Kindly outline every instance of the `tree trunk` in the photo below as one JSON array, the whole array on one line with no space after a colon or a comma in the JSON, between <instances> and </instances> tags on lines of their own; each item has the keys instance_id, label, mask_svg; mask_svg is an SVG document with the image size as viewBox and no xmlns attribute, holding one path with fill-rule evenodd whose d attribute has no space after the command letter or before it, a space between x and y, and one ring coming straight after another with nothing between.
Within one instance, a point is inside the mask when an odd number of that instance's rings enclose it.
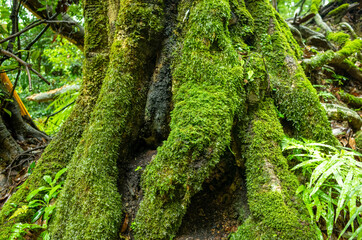
<instances>
[{"instance_id":1,"label":"tree trunk","mask_svg":"<svg viewBox=\"0 0 362 240\"><path fill-rule=\"evenodd\" d=\"M25 204L25 198L29 192L43 184L42 175L54 174L63 167L68 167L65 185L56 203L56 212L50 224L51 239L117 239L128 232L134 239L181 239L191 233L183 225L200 193L206 192L213 180L226 173L225 169L236 168L244 177L246 187L235 193L245 194L246 198L235 203L237 215L246 212L236 233L232 234L232 239L317 239L315 226L310 224L305 209L294 194L299 181L288 169L287 163L281 152L280 143L284 134L337 144L324 111L314 90L297 61L300 51L286 24L267 0L243 0L154 0L150 1L132 0L85 0L85 59L82 93L70 117L49 145L29 179L10 199L0 212L0 239L6 239L13 223L9 218L10 203ZM141 188L133 196L132 204L128 200L131 171L140 163L147 166L142 172ZM239 175L235 173L230 181L235 183ZM279 122L277 111L286 117ZM154 157L154 148L159 146ZM133 231L125 230L131 226Z\"/></svg>"}]
</instances>

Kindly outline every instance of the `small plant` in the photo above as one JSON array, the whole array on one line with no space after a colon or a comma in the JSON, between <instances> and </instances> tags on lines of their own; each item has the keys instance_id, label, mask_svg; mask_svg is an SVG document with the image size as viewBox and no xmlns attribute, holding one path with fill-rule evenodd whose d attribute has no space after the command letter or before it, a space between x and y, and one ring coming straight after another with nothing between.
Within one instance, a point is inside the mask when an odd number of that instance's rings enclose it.
<instances>
[{"instance_id":1,"label":"small plant","mask_svg":"<svg viewBox=\"0 0 362 240\"><path fill-rule=\"evenodd\" d=\"M350 229L348 236L350 240L355 238L362 239L362 207L361 203L362 191L362 163L358 160L362 155L350 149L344 148L338 148L320 143L314 143L306 140L302 141L298 141L294 139L285 138L282 145L283 151L294 151L289 155L289 159L295 159L300 162L292 170L301 169L303 174L309 178L309 182L299 186L297 192L301 197L308 211L312 221L320 223L321 218L325 220L327 231L328 239L332 234L338 220L345 227L339 234L339 239Z\"/></svg>"},{"instance_id":2,"label":"small plant","mask_svg":"<svg viewBox=\"0 0 362 240\"><path fill-rule=\"evenodd\" d=\"M54 201L53 201L57 196L62 188L64 182L57 183L59 178L68 170L64 168L57 173L53 179L48 175L43 176L43 178L48 185L49 186L42 186L36 189L29 193L26 199L28 203L27 205L23 205L22 207L15 210L15 211L9 219L10 220L22 215L26 214L31 209L37 210L33 216L30 223L15 223L12 227L11 231L12 233L9 238L9 240L16 239L25 239L22 237L34 230L43 230L40 236L43 240L49 240L49 234L47 230L47 226L50 219L55 208ZM42 218L41 225L34 223L37 221ZM14 203L12 207L17 207Z\"/></svg>"},{"instance_id":3,"label":"small plant","mask_svg":"<svg viewBox=\"0 0 362 240\"><path fill-rule=\"evenodd\" d=\"M331 93L327 91L320 91L319 93L318 91L318 96L322 98L323 98L324 102L325 101L336 99L336 97Z\"/></svg>"}]
</instances>

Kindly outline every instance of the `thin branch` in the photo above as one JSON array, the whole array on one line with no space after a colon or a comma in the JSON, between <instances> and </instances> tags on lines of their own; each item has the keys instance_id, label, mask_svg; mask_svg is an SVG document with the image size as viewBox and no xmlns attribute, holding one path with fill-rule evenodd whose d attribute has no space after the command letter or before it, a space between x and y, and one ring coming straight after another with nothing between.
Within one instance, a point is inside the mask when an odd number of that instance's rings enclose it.
<instances>
[{"instance_id":1,"label":"thin branch","mask_svg":"<svg viewBox=\"0 0 362 240\"><path fill-rule=\"evenodd\" d=\"M15 81L13 85L13 87L9 98L12 99L13 95L19 79L21 72L21 67L19 62L19 67Z\"/></svg>"},{"instance_id":2,"label":"thin branch","mask_svg":"<svg viewBox=\"0 0 362 240\"><path fill-rule=\"evenodd\" d=\"M4 50L0 48L0 53L4 55L8 56L15 59L17 61L27 69L28 76L30 76L29 70L33 72L44 81L49 85L51 84L38 72L32 68L31 69L31 65L27 63L18 57L14 54L5 50Z\"/></svg>"},{"instance_id":3,"label":"thin branch","mask_svg":"<svg viewBox=\"0 0 362 240\"><path fill-rule=\"evenodd\" d=\"M25 66L26 71L28 76L29 88L30 93L32 90L32 86L31 77L28 66Z\"/></svg>"},{"instance_id":4,"label":"thin branch","mask_svg":"<svg viewBox=\"0 0 362 240\"><path fill-rule=\"evenodd\" d=\"M30 49L41 37L47 30L50 26L50 24L47 24L45 28L44 26L44 28L34 39L34 40L27 45L24 50L30 50Z\"/></svg>"},{"instance_id":5,"label":"thin branch","mask_svg":"<svg viewBox=\"0 0 362 240\"><path fill-rule=\"evenodd\" d=\"M46 20L37 20L20 31L16 33L11 35L8 37L4 39L0 40L0 44L10 40L33 28L37 26L46 22Z\"/></svg>"}]
</instances>

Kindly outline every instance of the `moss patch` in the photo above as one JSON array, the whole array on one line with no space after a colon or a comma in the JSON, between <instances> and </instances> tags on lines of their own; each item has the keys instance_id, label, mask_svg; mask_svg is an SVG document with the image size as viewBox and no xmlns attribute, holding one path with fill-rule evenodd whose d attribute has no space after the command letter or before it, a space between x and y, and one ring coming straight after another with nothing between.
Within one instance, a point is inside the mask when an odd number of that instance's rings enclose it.
<instances>
[{"instance_id":1,"label":"moss patch","mask_svg":"<svg viewBox=\"0 0 362 240\"><path fill-rule=\"evenodd\" d=\"M174 236L181 223L182 218L190 202L191 197L200 190L203 182L208 177L231 140L230 134L233 123L234 114L240 104L243 104L243 97L242 78L243 72L242 61L233 47L228 30L228 24L230 17L230 10L229 1L223 0L219 1L201 0L195 7L190 9L190 16L185 31L183 43L179 50L174 69L174 81L173 85L174 99L174 109L171 114L171 133L163 146L158 149L158 154L144 172L142 187L145 194L135 221L135 238L140 239L168 239Z\"/></svg>"},{"instance_id":2,"label":"moss patch","mask_svg":"<svg viewBox=\"0 0 362 240\"><path fill-rule=\"evenodd\" d=\"M326 15L328 16L334 16L339 14L348 9L349 5L350 4L347 3L343 4L331 11Z\"/></svg>"},{"instance_id":3,"label":"moss patch","mask_svg":"<svg viewBox=\"0 0 362 240\"><path fill-rule=\"evenodd\" d=\"M349 39L350 41L350 36L347 34L343 32L332 32L328 34L327 39L330 41L332 41L336 43L341 46L345 44Z\"/></svg>"},{"instance_id":4,"label":"moss patch","mask_svg":"<svg viewBox=\"0 0 362 240\"><path fill-rule=\"evenodd\" d=\"M140 115L144 108L147 89L147 82L150 77L152 61L157 49L156 38L158 41L163 29L163 1L156 1L152 3L145 3L141 1L123 0L120 5L120 14L118 18L118 25L110 52L110 63L102 87L100 95L90 120L68 168L68 175L66 183L57 203L58 210L51 226L51 233L52 239L117 239L122 217L122 204L117 184L118 176L117 161L120 157L124 157L125 151L139 128L140 122L133 119L141 119Z\"/></svg>"},{"instance_id":5,"label":"moss patch","mask_svg":"<svg viewBox=\"0 0 362 240\"><path fill-rule=\"evenodd\" d=\"M248 8L255 20L255 45L265 59L273 93L273 97L280 112L292 123L295 130L294 133L296 137L303 137L320 141L327 141L333 144L339 144L332 134L331 128L324 110L319 101L316 91L306 77L304 71L298 63L295 56L295 52L288 42L289 36L292 38L290 30L286 28L286 24L278 17L278 14L268 1L249 1ZM264 14L260 15L261 11Z\"/></svg>"},{"instance_id":6,"label":"moss patch","mask_svg":"<svg viewBox=\"0 0 362 240\"><path fill-rule=\"evenodd\" d=\"M20 188L7 202L3 207L0 213L0 240L7 239L10 235L10 231L14 221L7 221L11 208L10 203L14 203L21 207L25 202L26 197L31 191L36 189L41 186L46 185L43 179L43 175L50 175L53 177L57 172L68 164L74 153L75 149L88 122L98 96L101 84L105 74L104 74L108 64L108 54L104 51L108 37L107 31L99 32L97 27L97 33L92 32L92 24L99 24L107 19L102 17L104 10L100 6L98 1L94 4L89 3L91 11L89 14L85 11L86 14L85 23L88 27L85 37L85 50L86 58L84 63L83 84L80 95L72 113L65 123L62 126L58 134L51 142L46 149L33 172L28 179ZM16 222L29 221L31 219L15 219ZM93 37L97 34L97 40ZM92 54L88 53L93 50Z\"/></svg>"},{"instance_id":7,"label":"moss patch","mask_svg":"<svg viewBox=\"0 0 362 240\"><path fill-rule=\"evenodd\" d=\"M236 233L232 235L231 239L317 239L316 234L313 229L313 225L309 226L308 217L305 211L299 207L300 202L294 197L295 191L298 186L298 182L296 178L288 169L287 161L283 156L280 147L280 143L283 136L283 131L277 117L272 99L268 98L248 113L253 119L248 127L249 131L246 137L247 150L245 154L245 162L247 181L248 201L252 217L241 226Z\"/></svg>"}]
</instances>

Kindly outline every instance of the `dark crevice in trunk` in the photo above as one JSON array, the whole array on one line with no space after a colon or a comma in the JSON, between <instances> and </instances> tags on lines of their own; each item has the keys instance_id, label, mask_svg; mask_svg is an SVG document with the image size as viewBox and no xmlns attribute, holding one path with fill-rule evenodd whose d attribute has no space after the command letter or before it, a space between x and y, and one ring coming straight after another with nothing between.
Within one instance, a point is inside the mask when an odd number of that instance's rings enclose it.
<instances>
[{"instance_id":1,"label":"dark crevice in trunk","mask_svg":"<svg viewBox=\"0 0 362 240\"><path fill-rule=\"evenodd\" d=\"M172 103L172 75L171 70L172 54L174 50L175 42L176 38L173 31L175 27L177 14L177 6L178 0L170 0L165 3L167 7L165 11L165 25L163 37L160 41L159 48L153 58L146 67L148 73L149 79L143 88L148 92L146 98L143 103L145 111L132 118L138 121L135 125L141 127L134 131L131 138L122 138L127 140L126 147L122 147L122 159L118 160L119 178L118 185L120 193L122 197L123 213L122 225L120 231L120 236L130 239L134 239L131 226L139 207L143 194L141 187L141 175L146 167L157 153L157 149L168 136L170 131L169 126Z\"/></svg>"},{"instance_id":2,"label":"dark crevice in trunk","mask_svg":"<svg viewBox=\"0 0 362 240\"><path fill-rule=\"evenodd\" d=\"M220 162L216 167L210 178L205 181L202 188L203 190L198 193L191 199L191 203L186 214L183 219L180 229L175 239L179 240L194 239L228 239L229 234L236 231L238 226L251 214L247 203L246 180L244 170L236 166L235 158L231 152L227 151Z\"/></svg>"},{"instance_id":3,"label":"dark crevice in trunk","mask_svg":"<svg viewBox=\"0 0 362 240\"><path fill-rule=\"evenodd\" d=\"M119 166L121 176L120 181L123 183L119 185L119 190L122 196L123 208L123 213L122 226L120 230L120 235L126 239L134 239L132 232L131 225L134 220L143 196L143 193L140 185L141 181L141 176L143 172L147 165L151 162L152 158L156 155L157 151L149 148L145 145L139 147L138 154L129 157L127 164Z\"/></svg>"}]
</instances>

